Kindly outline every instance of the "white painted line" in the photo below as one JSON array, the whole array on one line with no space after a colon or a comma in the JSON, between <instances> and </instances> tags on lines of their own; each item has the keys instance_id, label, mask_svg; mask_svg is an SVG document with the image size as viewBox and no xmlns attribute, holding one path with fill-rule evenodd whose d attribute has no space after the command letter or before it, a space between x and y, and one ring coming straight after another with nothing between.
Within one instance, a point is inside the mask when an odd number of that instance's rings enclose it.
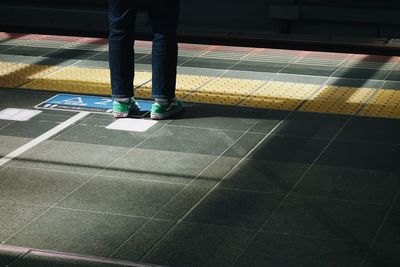
<instances>
[{"instance_id":1,"label":"white painted line","mask_svg":"<svg viewBox=\"0 0 400 267\"><path fill-rule=\"evenodd\" d=\"M21 121L28 121L32 118L40 113L41 113L41 111L28 109L8 108L1 111L0 112L0 119L4 120Z\"/></svg>"},{"instance_id":2,"label":"white painted line","mask_svg":"<svg viewBox=\"0 0 400 267\"><path fill-rule=\"evenodd\" d=\"M80 113L62 123L38 137L34 139L26 144L20 147L7 155L0 159L0 167L2 166L11 160L15 158L37 145L55 135L61 131L72 125L83 118L90 114L90 112L80 112Z\"/></svg>"},{"instance_id":3,"label":"white painted line","mask_svg":"<svg viewBox=\"0 0 400 267\"><path fill-rule=\"evenodd\" d=\"M157 123L157 121L138 119L127 118L123 119L119 119L114 122L105 128L108 128L106 129L119 130L127 131L140 132L144 132L146 131Z\"/></svg>"}]
</instances>

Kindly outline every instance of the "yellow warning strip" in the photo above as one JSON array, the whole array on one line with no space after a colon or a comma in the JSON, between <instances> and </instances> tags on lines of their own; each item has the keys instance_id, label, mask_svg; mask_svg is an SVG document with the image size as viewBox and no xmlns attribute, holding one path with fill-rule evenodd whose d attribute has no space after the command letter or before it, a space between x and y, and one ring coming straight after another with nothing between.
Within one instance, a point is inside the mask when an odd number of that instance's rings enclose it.
<instances>
[{"instance_id":1,"label":"yellow warning strip","mask_svg":"<svg viewBox=\"0 0 400 267\"><path fill-rule=\"evenodd\" d=\"M350 87L328 85L324 86L313 84L256 80L206 76L190 75L177 75L176 93L177 97L190 102L208 103L287 110L297 110L307 112L312 112L367 116L394 118L400 119L400 90ZM63 67L5 62L0 62L0 87L11 88L23 88L37 90L46 90L60 92L109 95L111 91L109 70L69 66ZM135 97L147 99L151 99L151 72L135 72Z\"/></svg>"},{"instance_id":2,"label":"yellow warning strip","mask_svg":"<svg viewBox=\"0 0 400 267\"><path fill-rule=\"evenodd\" d=\"M400 90L380 89L369 101L361 113L361 115L366 116L380 117L395 118L400 119Z\"/></svg>"},{"instance_id":3,"label":"yellow warning strip","mask_svg":"<svg viewBox=\"0 0 400 267\"><path fill-rule=\"evenodd\" d=\"M368 88L344 87L327 85L322 88L314 95L307 100L299 109L300 111L313 112L320 112L340 114L352 115L357 113L360 109L366 102L374 93L378 89Z\"/></svg>"}]
</instances>

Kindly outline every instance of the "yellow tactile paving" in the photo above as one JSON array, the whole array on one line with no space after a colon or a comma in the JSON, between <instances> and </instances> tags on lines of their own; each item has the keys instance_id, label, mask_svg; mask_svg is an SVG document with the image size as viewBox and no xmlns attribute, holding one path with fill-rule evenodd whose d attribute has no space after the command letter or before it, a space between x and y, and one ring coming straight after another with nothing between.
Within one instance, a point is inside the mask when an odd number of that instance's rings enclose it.
<instances>
[{"instance_id":1,"label":"yellow tactile paving","mask_svg":"<svg viewBox=\"0 0 400 267\"><path fill-rule=\"evenodd\" d=\"M193 102L210 103L217 103L229 105L234 105L238 103L248 95L252 92L258 88L263 85L264 81L256 80L249 80L229 78L222 78L220 77L213 80L201 87L184 98L187 101Z\"/></svg>"},{"instance_id":2,"label":"yellow tactile paving","mask_svg":"<svg viewBox=\"0 0 400 267\"><path fill-rule=\"evenodd\" d=\"M210 93L210 92L218 94L224 94L238 96L246 96L248 95L261 86L265 83L264 81L256 80L241 79L229 78L222 78L220 77L215 79L203 86L196 90L196 93Z\"/></svg>"},{"instance_id":3,"label":"yellow tactile paving","mask_svg":"<svg viewBox=\"0 0 400 267\"><path fill-rule=\"evenodd\" d=\"M295 109L313 93L321 85L312 84L308 84L285 82L279 82L271 81L266 84L258 90L254 92L240 103L241 106L257 107L262 108L269 108L278 109L291 110Z\"/></svg>"},{"instance_id":4,"label":"yellow tactile paving","mask_svg":"<svg viewBox=\"0 0 400 267\"><path fill-rule=\"evenodd\" d=\"M24 64L14 64L6 69L2 70L0 74L0 87L8 87L12 88L17 87L39 78L53 72L59 69L59 67L42 65Z\"/></svg>"},{"instance_id":5,"label":"yellow tactile paving","mask_svg":"<svg viewBox=\"0 0 400 267\"><path fill-rule=\"evenodd\" d=\"M179 74L177 78L176 93L178 98L193 102L248 106L253 107L304 111L309 112L318 112L381 117L400 118L400 90L365 88L332 86L328 85L318 89L321 85L273 81L267 82L256 80L241 79L207 76L185 75ZM63 67L16 63L0 61L0 86L11 88L20 87L24 88L76 93L99 94L110 95L109 69L101 69L78 67ZM135 95L139 98L151 99L151 72L136 72L134 81L136 89Z\"/></svg>"},{"instance_id":6,"label":"yellow tactile paving","mask_svg":"<svg viewBox=\"0 0 400 267\"><path fill-rule=\"evenodd\" d=\"M235 105L240 102L243 97L244 96L219 93L211 92L206 92L202 91L204 92L196 92L189 95L184 98L185 101L203 103L219 104L230 105Z\"/></svg>"},{"instance_id":7,"label":"yellow tactile paving","mask_svg":"<svg viewBox=\"0 0 400 267\"><path fill-rule=\"evenodd\" d=\"M359 110L374 93L378 89L368 88L343 87L327 85L320 89L317 94L314 95L303 104L299 109L300 111L317 112L321 112L341 114L348 114L346 115L356 114Z\"/></svg>"},{"instance_id":8,"label":"yellow tactile paving","mask_svg":"<svg viewBox=\"0 0 400 267\"><path fill-rule=\"evenodd\" d=\"M395 90L382 89L377 91L377 93L369 100L367 104L364 108L360 115L367 116L381 117L394 118L400 118L400 90Z\"/></svg>"},{"instance_id":9,"label":"yellow tactile paving","mask_svg":"<svg viewBox=\"0 0 400 267\"><path fill-rule=\"evenodd\" d=\"M82 68L78 67L68 67L52 73L44 77L42 77L24 85L23 88L47 90L63 92L75 92L95 94L110 94L110 77L109 70L105 69ZM135 72L135 88L147 82L151 79L151 73L147 72Z\"/></svg>"},{"instance_id":10,"label":"yellow tactile paving","mask_svg":"<svg viewBox=\"0 0 400 267\"><path fill-rule=\"evenodd\" d=\"M185 75L177 75L176 86L176 96L179 98L183 98L190 93L206 83L214 78L214 77L205 76ZM150 93L152 86L150 81L139 87L135 94L139 97L144 98L149 98L151 95L151 91Z\"/></svg>"}]
</instances>

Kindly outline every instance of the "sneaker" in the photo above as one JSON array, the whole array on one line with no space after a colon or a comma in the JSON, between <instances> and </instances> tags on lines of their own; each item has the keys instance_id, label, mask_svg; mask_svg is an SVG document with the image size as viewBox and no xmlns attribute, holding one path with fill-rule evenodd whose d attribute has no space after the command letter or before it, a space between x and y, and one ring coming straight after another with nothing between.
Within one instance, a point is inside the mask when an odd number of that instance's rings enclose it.
<instances>
[{"instance_id":1,"label":"sneaker","mask_svg":"<svg viewBox=\"0 0 400 267\"><path fill-rule=\"evenodd\" d=\"M129 101L130 102L123 103L125 102L119 102L114 100L113 105L113 114L115 118L125 118L127 117L132 113L136 111L140 110L140 106L137 103L132 97Z\"/></svg>"},{"instance_id":2,"label":"sneaker","mask_svg":"<svg viewBox=\"0 0 400 267\"><path fill-rule=\"evenodd\" d=\"M157 120L161 120L166 119L181 112L183 110L183 106L182 102L176 99L172 99L168 106L164 106L159 104L160 103L155 103L152 105L151 114L150 113L151 119Z\"/></svg>"}]
</instances>

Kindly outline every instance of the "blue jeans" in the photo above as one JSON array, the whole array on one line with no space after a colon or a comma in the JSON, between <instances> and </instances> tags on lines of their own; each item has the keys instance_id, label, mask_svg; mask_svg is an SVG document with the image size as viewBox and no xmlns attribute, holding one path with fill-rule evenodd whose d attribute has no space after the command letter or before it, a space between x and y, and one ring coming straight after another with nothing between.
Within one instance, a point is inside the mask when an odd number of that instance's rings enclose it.
<instances>
[{"instance_id":1,"label":"blue jeans","mask_svg":"<svg viewBox=\"0 0 400 267\"><path fill-rule=\"evenodd\" d=\"M176 34L178 21L179 7L179 0L147 0L153 35L152 56L152 94L153 98L175 98L175 91L178 47ZM112 96L115 98L125 98L134 96L133 80L134 78L134 52L133 45L135 38L135 23L137 12L137 0L109 0L109 24L110 28L109 39L109 60L111 79Z\"/></svg>"}]
</instances>

